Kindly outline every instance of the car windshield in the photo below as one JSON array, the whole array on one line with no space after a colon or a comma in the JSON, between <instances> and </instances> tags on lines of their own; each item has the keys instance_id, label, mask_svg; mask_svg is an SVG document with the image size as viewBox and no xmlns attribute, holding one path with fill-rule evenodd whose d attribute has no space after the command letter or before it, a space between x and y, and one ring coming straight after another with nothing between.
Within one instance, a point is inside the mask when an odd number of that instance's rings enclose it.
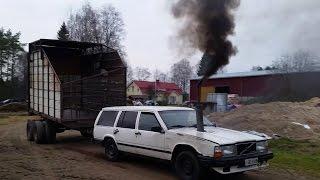
<instances>
[{"instance_id":1,"label":"car windshield","mask_svg":"<svg viewBox=\"0 0 320 180\"><path fill-rule=\"evenodd\" d=\"M192 110L171 110L169 111L160 111L159 113L162 119L166 125L168 129L178 128L189 127L197 127L196 111ZM204 126L216 126L211 122L205 117L203 117L204 122Z\"/></svg>"}]
</instances>

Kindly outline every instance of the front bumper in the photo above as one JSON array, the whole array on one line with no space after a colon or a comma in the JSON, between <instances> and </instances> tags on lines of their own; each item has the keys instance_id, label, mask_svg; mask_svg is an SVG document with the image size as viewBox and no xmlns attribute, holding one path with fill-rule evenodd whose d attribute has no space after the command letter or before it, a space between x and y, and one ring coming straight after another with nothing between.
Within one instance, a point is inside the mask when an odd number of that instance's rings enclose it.
<instances>
[{"instance_id":1,"label":"front bumper","mask_svg":"<svg viewBox=\"0 0 320 180\"><path fill-rule=\"evenodd\" d=\"M217 159L212 158L214 157L209 157L199 156L199 161L202 166L209 167L222 174L227 174L232 173L241 172L249 170L256 169L267 166L267 161L273 158L273 153L271 152L268 152L264 153L257 153L238 156L232 157L228 157ZM245 160L251 158L258 158L258 164L253 166L245 166Z\"/></svg>"}]
</instances>

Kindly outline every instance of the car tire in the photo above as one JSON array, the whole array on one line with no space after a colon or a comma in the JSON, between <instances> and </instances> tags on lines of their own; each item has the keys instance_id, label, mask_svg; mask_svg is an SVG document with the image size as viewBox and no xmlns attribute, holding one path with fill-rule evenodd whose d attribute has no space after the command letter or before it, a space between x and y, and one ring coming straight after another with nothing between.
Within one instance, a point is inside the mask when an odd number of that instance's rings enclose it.
<instances>
[{"instance_id":1,"label":"car tire","mask_svg":"<svg viewBox=\"0 0 320 180\"><path fill-rule=\"evenodd\" d=\"M43 144L46 143L45 133L45 129L44 124L42 121L35 121L35 127L33 133L35 143L39 144Z\"/></svg>"},{"instance_id":2,"label":"car tire","mask_svg":"<svg viewBox=\"0 0 320 180\"><path fill-rule=\"evenodd\" d=\"M115 142L113 141L115 140L108 138L110 139L106 139L104 143L105 151L105 157L108 159L106 160L113 161L118 161L119 159L120 153Z\"/></svg>"},{"instance_id":3,"label":"car tire","mask_svg":"<svg viewBox=\"0 0 320 180\"><path fill-rule=\"evenodd\" d=\"M26 132L27 136L27 140L30 141L34 141L34 136L35 126L35 122L31 120L28 120L27 123Z\"/></svg>"},{"instance_id":4,"label":"car tire","mask_svg":"<svg viewBox=\"0 0 320 180\"><path fill-rule=\"evenodd\" d=\"M48 120L47 120L43 122L45 130L45 139L46 143L51 144L55 143L56 141L56 128L52 122Z\"/></svg>"},{"instance_id":5,"label":"car tire","mask_svg":"<svg viewBox=\"0 0 320 180\"><path fill-rule=\"evenodd\" d=\"M196 156L193 152L189 151L182 151L184 152L180 152L176 157L174 162L174 166L177 174L180 179L185 180L196 180L200 178L201 172L201 168L198 160Z\"/></svg>"}]
</instances>

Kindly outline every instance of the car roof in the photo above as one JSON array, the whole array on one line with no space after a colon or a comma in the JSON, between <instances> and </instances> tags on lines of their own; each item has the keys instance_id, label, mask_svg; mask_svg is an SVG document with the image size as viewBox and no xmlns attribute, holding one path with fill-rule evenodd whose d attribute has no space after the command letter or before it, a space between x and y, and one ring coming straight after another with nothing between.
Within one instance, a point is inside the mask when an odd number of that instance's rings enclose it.
<instances>
[{"instance_id":1,"label":"car roof","mask_svg":"<svg viewBox=\"0 0 320 180\"><path fill-rule=\"evenodd\" d=\"M107 107L102 109L102 110L107 111L113 110L120 111L160 111L177 110L193 110L195 109L185 107L181 107L163 106L118 106L114 107Z\"/></svg>"}]
</instances>

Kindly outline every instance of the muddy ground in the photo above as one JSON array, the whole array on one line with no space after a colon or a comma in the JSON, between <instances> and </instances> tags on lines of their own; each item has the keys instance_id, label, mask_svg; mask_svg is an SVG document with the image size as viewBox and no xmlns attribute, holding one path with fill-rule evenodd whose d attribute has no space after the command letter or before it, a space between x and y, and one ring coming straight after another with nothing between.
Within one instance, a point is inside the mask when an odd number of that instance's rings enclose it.
<instances>
[{"instance_id":1,"label":"muddy ground","mask_svg":"<svg viewBox=\"0 0 320 180\"><path fill-rule=\"evenodd\" d=\"M141 180L146 179L150 179L154 180L161 179L177 179L169 163L155 160L130 156L126 156L121 162L109 162L104 159L103 153L103 149L99 144L94 144L88 139L81 137L80 133L75 131L67 131L57 136L57 144L51 145L40 145L28 142L25 135L25 120L21 121L14 121L8 124L0 125L0 179L92 179L119 179L132 180L137 179ZM268 168L269 169L249 172L242 175L232 176L219 176L213 173L208 173L206 179L237 179L248 180L277 179L282 180L297 179L310 179L294 172L282 169L278 169Z\"/></svg>"}]
</instances>

